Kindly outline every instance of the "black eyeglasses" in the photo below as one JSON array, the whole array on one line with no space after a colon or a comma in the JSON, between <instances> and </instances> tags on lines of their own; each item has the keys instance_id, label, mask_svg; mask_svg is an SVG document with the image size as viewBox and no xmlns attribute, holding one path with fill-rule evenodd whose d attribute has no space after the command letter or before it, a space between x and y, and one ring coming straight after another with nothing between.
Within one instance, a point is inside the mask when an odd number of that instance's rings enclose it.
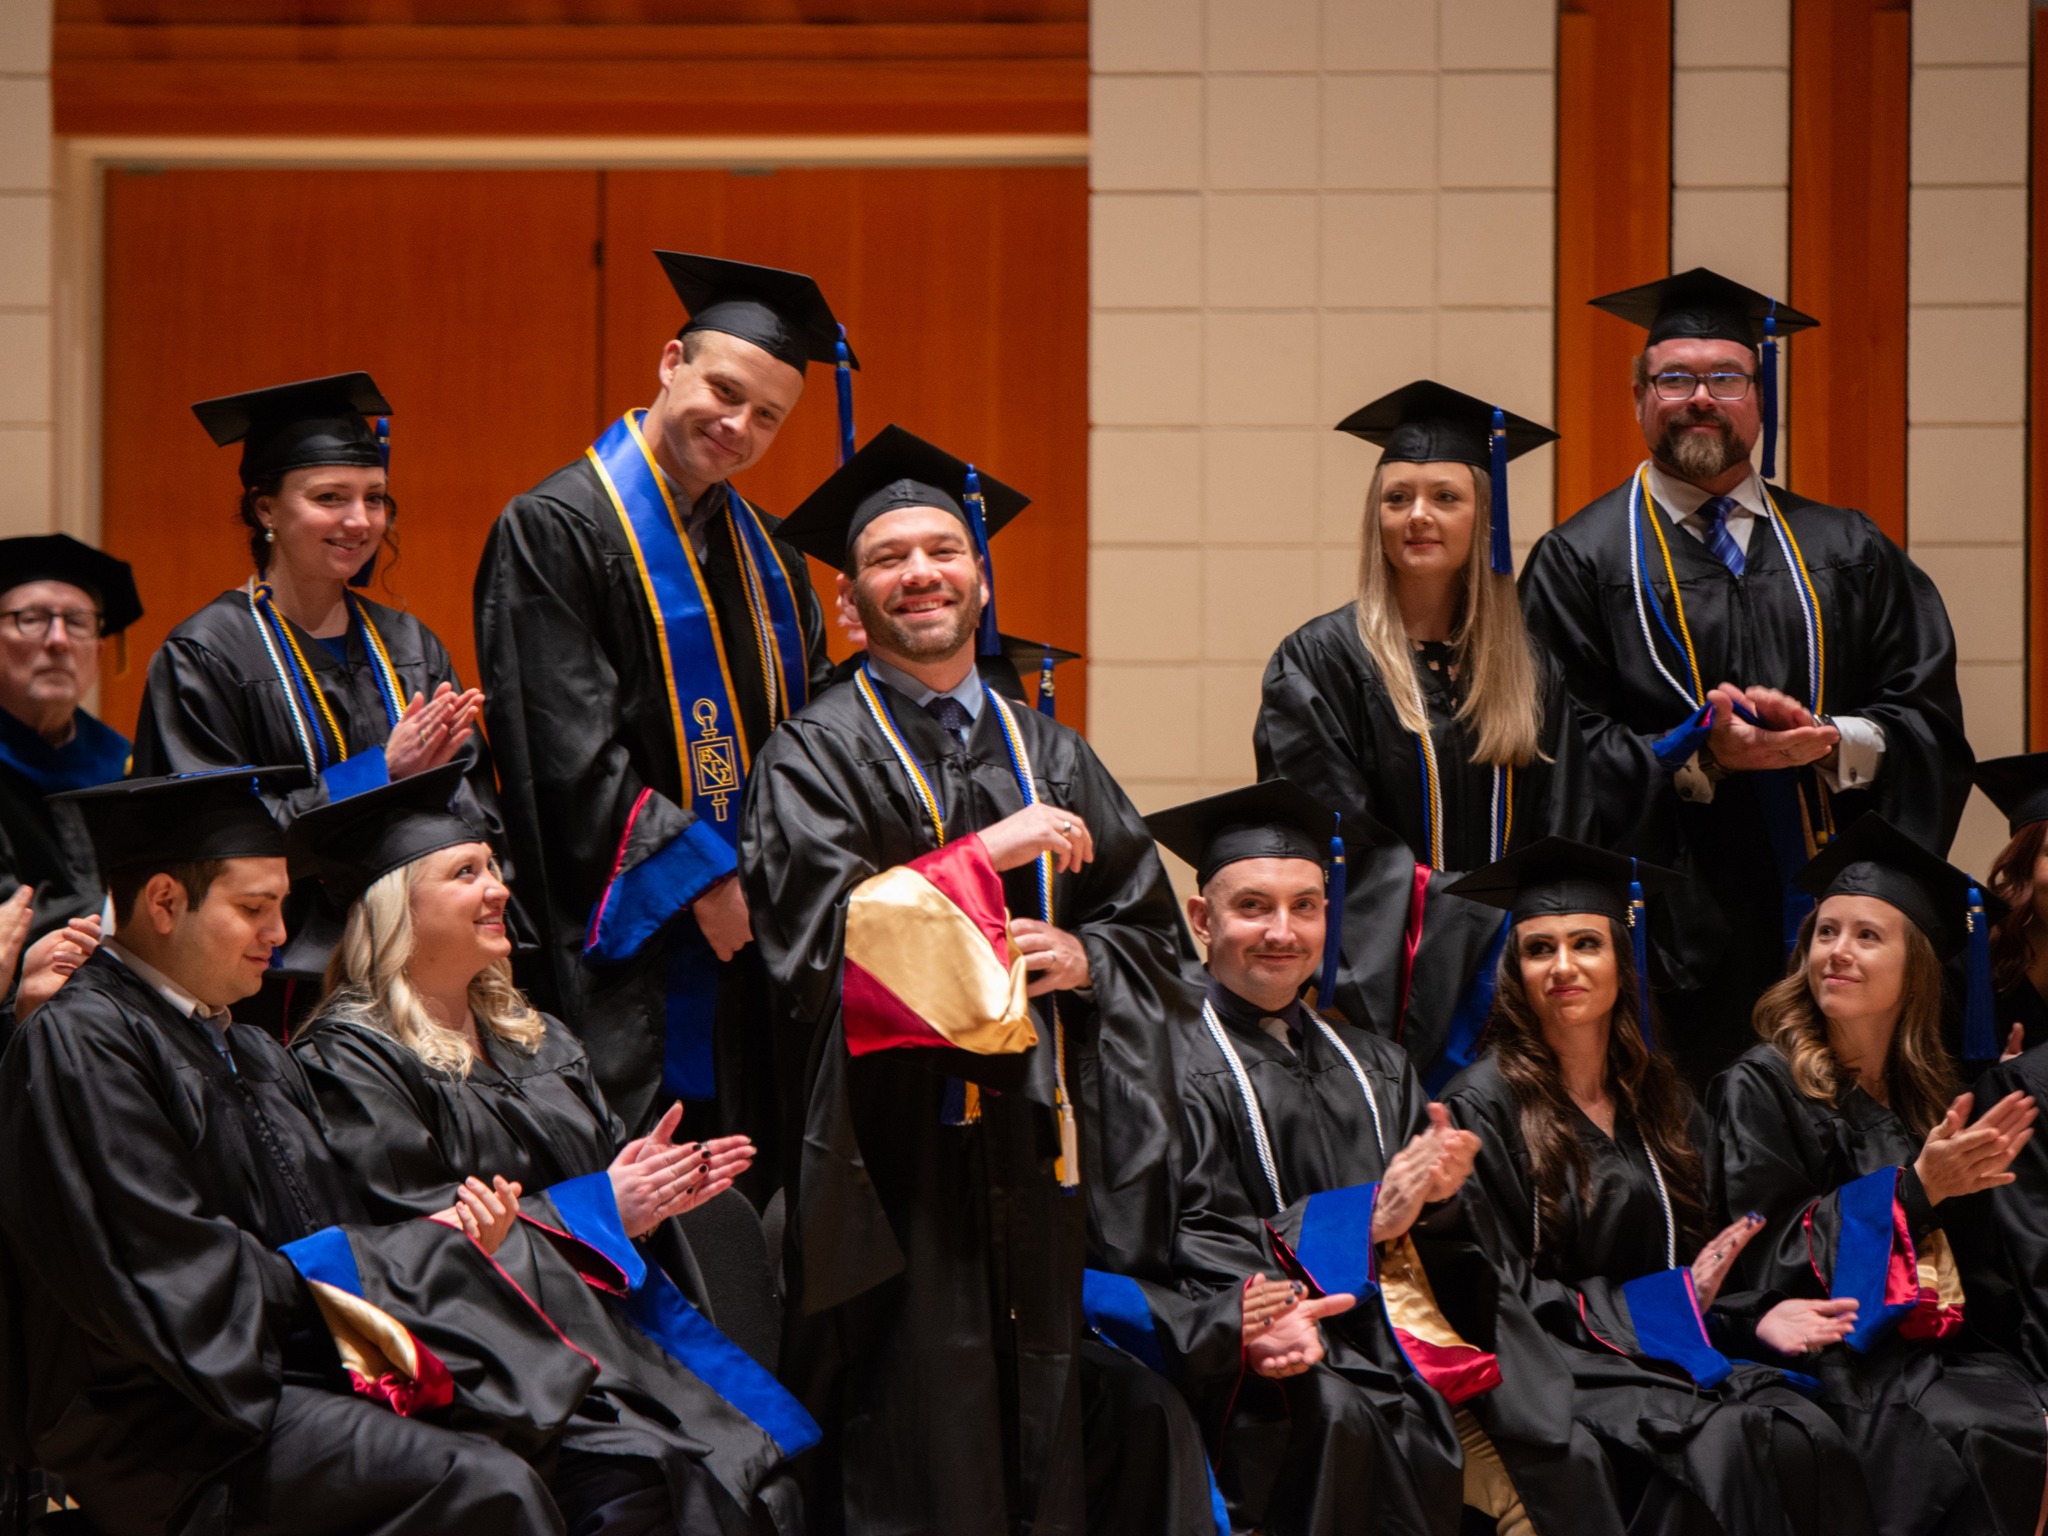
<instances>
[{"instance_id":1,"label":"black eyeglasses","mask_svg":"<svg viewBox=\"0 0 2048 1536\"><path fill-rule=\"evenodd\" d=\"M1754 375L1742 372L1719 371L1703 375L1688 372L1673 371L1657 373L1651 381L1659 398L1669 401L1690 399L1703 382L1711 398L1727 401L1740 400L1748 394Z\"/></svg>"},{"instance_id":2,"label":"black eyeglasses","mask_svg":"<svg viewBox=\"0 0 2048 1536\"><path fill-rule=\"evenodd\" d=\"M95 640L102 636L103 614L89 608L55 609L44 607L27 607L0 611L0 617L10 621L17 634L31 640L42 641L49 633L53 622L61 621L68 637L75 640Z\"/></svg>"}]
</instances>

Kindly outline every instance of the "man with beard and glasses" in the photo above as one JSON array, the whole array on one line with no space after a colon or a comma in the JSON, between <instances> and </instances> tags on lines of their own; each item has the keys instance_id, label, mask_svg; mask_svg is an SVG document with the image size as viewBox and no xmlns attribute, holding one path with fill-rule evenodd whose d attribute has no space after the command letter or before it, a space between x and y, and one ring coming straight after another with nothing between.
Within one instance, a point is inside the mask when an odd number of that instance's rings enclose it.
<instances>
[{"instance_id":1,"label":"man with beard and glasses","mask_svg":"<svg viewBox=\"0 0 2048 1536\"><path fill-rule=\"evenodd\" d=\"M1649 333L1634 370L1634 404L1650 457L1622 484L1538 540L1520 587L1530 631L1559 661L1581 712L1605 841L1686 875L1653 913L1653 973L1673 1055L1699 1084L1751 1044L1750 1009L1763 988L1783 976L1788 945L1811 904L1789 881L1833 831L1874 809L1934 853L1948 849L1969 791L1973 757L1965 739L1952 628L1934 584L1866 516L1773 487L1778 340L1818 321L1702 267L1591 302ZM1762 435L1762 475L1749 459Z\"/></svg>"},{"instance_id":2,"label":"man with beard and glasses","mask_svg":"<svg viewBox=\"0 0 2048 1536\"><path fill-rule=\"evenodd\" d=\"M740 863L756 937L782 1017L809 1037L808 1112L790 1209L790 1313L781 1372L823 1428L808 1505L814 1531L998 1536L1104 1531L1208 1536L1215 1528L1195 1420L1159 1372L1195 1370L1197 1317L1138 1320L1145 1302L1087 1315L1083 1298L1154 1281L1152 1299L1172 1315L1162 1261L1174 1231L1172 1174L1178 1159L1171 1041L1199 1008L1193 953L1146 825L1077 732L1005 698L976 672L976 633L989 591L972 522L974 471L953 456L891 426L844 465L783 524L782 537L833 566L866 634L866 663L775 732L753 764ZM1243 1322L1252 1303L1233 1290L1206 1320L1231 1374L1291 1326L1314 1338L1298 1305L1262 1333ZM1027 501L985 473L977 480L990 534Z\"/></svg>"}]
</instances>

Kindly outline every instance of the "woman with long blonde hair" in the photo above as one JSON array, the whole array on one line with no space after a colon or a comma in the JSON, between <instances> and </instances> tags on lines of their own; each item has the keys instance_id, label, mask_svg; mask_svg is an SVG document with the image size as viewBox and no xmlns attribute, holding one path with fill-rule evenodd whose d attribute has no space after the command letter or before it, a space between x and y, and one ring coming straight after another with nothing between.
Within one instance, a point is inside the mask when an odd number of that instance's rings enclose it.
<instances>
[{"instance_id":1,"label":"woman with long blonde hair","mask_svg":"<svg viewBox=\"0 0 2048 1536\"><path fill-rule=\"evenodd\" d=\"M1254 742L1260 777L1285 776L1340 812L1348 856L1342 962L1327 997L1352 1023L1402 1041L1426 1077L1436 1082L1471 1061L1502 927L1498 913L1442 894L1444 883L1547 834L1579 835L1587 829L1575 717L1558 670L1532 646L1515 596L1506 506L1506 462L1556 438L1548 429L1432 381L1420 381L1359 410L1338 427L1384 448L1367 490L1357 595L1342 607L1309 622L1283 640L1267 666Z\"/></svg>"},{"instance_id":2,"label":"woman with long blonde hair","mask_svg":"<svg viewBox=\"0 0 2048 1536\"><path fill-rule=\"evenodd\" d=\"M1841 1343L1822 1343L1800 1368L1820 1378L1822 1399L1862 1459L1884 1536L2039 1533L2048 1514L2048 1391L2020 1360L1998 1348L1976 1323L1992 1277L1978 1261L1992 1243L1987 1202L1972 1197L2007 1186L2033 1137L2034 1100L2022 1091L1990 1101L1962 1092L1943 1040L1943 961L1973 947L1982 961L1982 924L2000 909L1972 880L1874 815L1865 815L1796 878L1819 903L1802 926L1787 976L1761 996L1752 1015L1760 1041L1711 1085L1721 1176L1730 1206L1759 1212L1766 1226L1741 1258L1740 1278L1760 1292L1851 1302L1853 1327Z\"/></svg>"},{"instance_id":3,"label":"woman with long blonde hair","mask_svg":"<svg viewBox=\"0 0 2048 1536\"><path fill-rule=\"evenodd\" d=\"M494 1257L573 1344L601 1366L591 1399L568 1427L551 1489L571 1530L650 1536L703 1532L800 1535L801 1511L783 1463L817 1438L805 1411L699 1311L705 1285L675 1218L728 1189L753 1156L746 1137L678 1144L679 1103L648 1136L630 1140L607 1106L580 1043L559 1022L533 1009L512 982L505 917L509 896L485 839L456 796L463 767L456 763L304 813L288 833L299 872L317 876L347 914L324 1002L292 1042L320 1101L329 1142L375 1221L396 1221L446 1204L446 1193L479 1168L502 1172L525 1187L520 1221Z\"/></svg>"}]
</instances>

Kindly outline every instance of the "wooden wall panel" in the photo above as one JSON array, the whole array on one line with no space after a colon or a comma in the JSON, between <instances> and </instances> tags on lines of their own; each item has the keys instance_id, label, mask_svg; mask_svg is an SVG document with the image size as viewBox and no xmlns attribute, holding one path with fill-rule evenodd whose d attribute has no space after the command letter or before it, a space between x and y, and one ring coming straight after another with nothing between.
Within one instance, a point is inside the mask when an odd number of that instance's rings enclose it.
<instances>
[{"instance_id":1,"label":"wooden wall panel","mask_svg":"<svg viewBox=\"0 0 2048 1536\"><path fill-rule=\"evenodd\" d=\"M1665 275L1670 258L1672 0L1564 0L1559 17L1556 367L1557 513L1560 520L1625 479L1645 452L1628 400L1630 360L1641 349L1642 331L1587 305L1591 297Z\"/></svg>"},{"instance_id":2,"label":"wooden wall panel","mask_svg":"<svg viewBox=\"0 0 2048 1536\"><path fill-rule=\"evenodd\" d=\"M864 365L856 380L856 418L861 442L892 420L979 464L1034 498L1034 505L994 542L1002 622L1010 631L1085 651L1087 540L1087 188L1082 168L782 170L768 176L705 172L610 172L605 187L606 292L603 373L608 415L652 399L658 354L682 317L651 250L660 247L693 250L805 271L817 275ZM836 410L830 376L814 366L805 398L764 463L743 478L742 489L767 510L786 514L836 463ZM1078 727L1085 722L1085 672L1077 662L1061 670L1061 719Z\"/></svg>"},{"instance_id":3,"label":"wooden wall panel","mask_svg":"<svg viewBox=\"0 0 2048 1536\"><path fill-rule=\"evenodd\" d=\"M345 172L195 170L156 175L109 172L106 207L103 544L135 565L148 613L132 634L132 674L107 680L102 705L111 724L132 729L146 660L169 627L248 574L248 551L236 516L238 449L216 450L187 408L192 400L356 367L369 370L394 404L392 486L399 503L400 560L381 574L370 595L412 609L444 640L464 678L475 678L469 590L487 528L507 499L571 457L590 436L596 401L598 176L591 172Z\"/></svg>"},{"instance_id":4,"label":"wooden wall panel","mask_svg":"<svg viewBox=\"0 0 2048 1536\"><path fill-rule=\"evenodd\" d=\"M2048 750L2048 200L2030 177L2029 366L2027 556L2029 568L2027 617L2027 743L2030 750ZM2031 166L2037 177L2048 164L2048 14L2036 9L2032 18Z\"/></svg>"},{"instance_id":5,"label":"wooden wall panel","mask_svg":"<svg viewBox=\"0 0 2048 1536\"><path fill-rule=\"evenodd\" d=\"M1793 0L1790 302L1822 321L1787 347L1792 485L1804 495L1865 511L1896 541L1906 538L1908 140L1911 85L1911 18L1908 0Z\"/></svg>"}]
</instances>

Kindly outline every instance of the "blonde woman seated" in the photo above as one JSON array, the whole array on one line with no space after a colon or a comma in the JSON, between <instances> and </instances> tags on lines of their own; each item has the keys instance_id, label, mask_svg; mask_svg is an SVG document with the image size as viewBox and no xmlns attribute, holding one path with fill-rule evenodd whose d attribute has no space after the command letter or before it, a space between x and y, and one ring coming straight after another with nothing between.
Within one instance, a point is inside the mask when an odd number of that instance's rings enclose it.
<instances>
[{"instance_id":1,"label":"blonde woman seated","mask_svg":"<svg viewBox=\"0 0 2048 1536\"><path fill-rule=\"evenodd\" d=\"M705 1292L676 1217L726 1189L753 1157L746 1138L675 1144L680 1104L648 1136L629 1141L598 1089L582 1047L562 1024L532 1009L511 981L505 911L509 896L481 832L450 807L463 771L456 763L306 813L290 829L295 864L322 880L348 915L321 1007L293 1042L319 1097L331 1146L377 1221L441 1209L465 1176L484 1168L518 1180L530 1194L496 1261L602 1370L591 1399L569 1428L552 1491L575 1533L800 1532L801 1509L783 1464L817 1438L815 1425L769 1373L718 1332L690 1298Z\"/></svg>"}]
</instances>

